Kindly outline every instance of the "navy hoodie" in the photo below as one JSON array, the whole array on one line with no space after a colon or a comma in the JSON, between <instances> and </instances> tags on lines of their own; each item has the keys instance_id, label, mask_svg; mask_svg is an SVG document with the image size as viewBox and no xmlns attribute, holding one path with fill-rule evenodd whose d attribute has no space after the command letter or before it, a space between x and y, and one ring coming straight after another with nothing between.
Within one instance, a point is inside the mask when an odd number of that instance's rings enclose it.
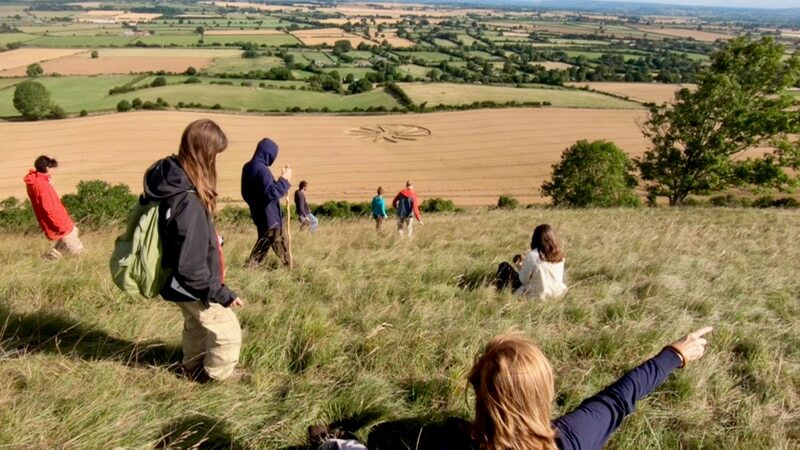
<instances>
[{"instance_id":1,"label":"navy hoodie","mask_svg":"<svg viewBox=\"0 0 800 450\"><path fill-rule=\"evenodd\" d=\"M269 229L282 228L283 222L280 204L280 199L287 195L291 186L288 180L282 178L275 180L269 168L277 158L278 152L278 146L270 139L264 138L258 144L252 159L243 166L241 185L242 196L249 207L251 215L261 237Z\"/></svg>"},{"instance_id":2,"label":"navy hoodie","mask_svg":"<svg viewBox=\"0 0 800 450\"><path fill-rule=\"evenodd\" d=\"M145 193L142 201L159 201L159 230L163 251L162 266L172 271L160 293L165 300L180 302L191 301L213 302L227 307L238 296L222 283L222 266L218 239L211 215L197 195L194 187L177 159L173 156L158 161L149 168L144 177L144 187Z\"/></svg>"}]
</instances>

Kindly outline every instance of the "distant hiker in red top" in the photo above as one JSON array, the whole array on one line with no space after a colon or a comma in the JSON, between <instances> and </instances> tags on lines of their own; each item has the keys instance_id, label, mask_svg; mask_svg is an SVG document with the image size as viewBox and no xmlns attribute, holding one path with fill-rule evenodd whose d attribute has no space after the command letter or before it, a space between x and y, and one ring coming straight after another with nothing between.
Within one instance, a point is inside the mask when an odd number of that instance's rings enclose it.
<instances>
[{"instance_id":1,"label":"distant hiker in red top","mask_svg":"<svg viewBox=\"0 0 800 450\"><path fill-rule=\"evenodd\" d=\"M38 157L35 161L34 166L24 178L29 198L39 224L48 239L52 241L56 241L54 246L44 256L49 259L58 260L65 254L78 254L83 252L84 248L79 238L78 230L51 183L51 177L58 164L56 160L44 155Z\"/></svg>"},{"instance_id":2,"label":"distant hiker in red top","mask_svg":"<svg viewBox=\"0 0 800 450\"><path fill-rule=\"evenodd\" d=\"M419 200L416 193L413 189L413 185L411 181L407 181L406 188L401 191L393 198L392 205L395 209L398 220L397 226L399 235L402 237L406 231L409 238L413 233L413 219L415 218L420 224L424 224L419 209Z\"/></svg>"}]
</instances>

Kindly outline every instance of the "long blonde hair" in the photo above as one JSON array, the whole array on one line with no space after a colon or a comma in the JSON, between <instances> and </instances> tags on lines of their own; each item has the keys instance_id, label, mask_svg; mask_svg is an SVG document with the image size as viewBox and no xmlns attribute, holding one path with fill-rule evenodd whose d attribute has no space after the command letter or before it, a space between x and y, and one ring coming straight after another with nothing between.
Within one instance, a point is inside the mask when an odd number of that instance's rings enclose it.
<instances>
[{"instance_id":1,"label":"long blonde hair","mask_svg":"<svg viewBox=\"0 0 800 450\"><path fill-rule=\"evenodd\" d=\"M473 428L473 437L481 450L556 450L555 432L551 424L551 407L554 397L554 378L552 368L544 354L533 342L518 334L509 334L494 337L477 358L468 378L475 392L475 420Z\"/></svg>"},{"instance_id":2,"label":"long blonde hair","mask_svg":"<svg viewBox=\"0 0 800 450\"><path fill-rule=\"evenodd\" d=\"M186 174L196 190L201 201L209 212L213 213L216 207L217 194L216 189L217 180L216 161L216 156L227 148L228 140L221 128L214 121L207 119L200 119L189 124L183 132L177 158Z\"/></svg>"}]
</instances>

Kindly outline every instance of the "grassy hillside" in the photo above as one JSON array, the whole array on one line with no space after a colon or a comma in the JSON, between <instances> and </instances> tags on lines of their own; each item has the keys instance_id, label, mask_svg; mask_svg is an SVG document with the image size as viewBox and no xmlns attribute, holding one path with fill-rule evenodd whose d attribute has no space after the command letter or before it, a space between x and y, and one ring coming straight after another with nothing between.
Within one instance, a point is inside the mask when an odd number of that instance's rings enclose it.
<instances>
[{"instance_id":1,"label":"grassy hillside","mask_svg":"<svg viewBox=\"0 0 800 450\"><path fill-rule=\"evenodd\" d=\"M493 334L518 329L539 340L557 373L557 414L563 413L678 336L704 324L715 326L706 358L675 375L656 394L643 401L607 447L613 449L671 448L790 449L800 446L798 410L800 403L800 337L797 275L800 271L798 212L714 209L567 211L536 209L513 212L471 212L460 215L427 217L413 241L396 241L390 230L378 239L369 221L322 223L317 236L295 233L294 252L299 267L294 272L241 269L254 237L251 228L222 224L230 283L247 303L238 313L244 330L243 365L255 374L252 384L198 386L177 378L168 369L177 359L181 325L179 309L163 301L123 298L109 280L107 262L116 230L87 233L83 238L90 252L83 258L55 264L38 258L48 245L40 235L0 235L0 299L0 359L0 445L15 448L151 448L172 432L172 440L203 422L211 440L237 448L280 448L301 443L307 425L349 418L364 426L359 431L365 437L373 425L396 419L471 415L464 393L465 374L480 346ZM524 249L534 226L544 220L554 225L566 245L569 292L561 301L532 302L480 285L499 263Z\"/></svg>"}]
</instances>

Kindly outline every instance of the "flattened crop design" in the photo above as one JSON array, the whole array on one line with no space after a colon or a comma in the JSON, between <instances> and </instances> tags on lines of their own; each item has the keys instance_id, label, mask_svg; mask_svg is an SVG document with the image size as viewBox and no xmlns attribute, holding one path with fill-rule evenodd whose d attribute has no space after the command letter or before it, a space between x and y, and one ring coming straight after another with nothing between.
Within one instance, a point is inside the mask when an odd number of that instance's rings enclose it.
<instances>
[{"instance_id":1,"label":"flattened crop design","mask_svg":"<svg viewBox=\"0 0 800 450\"><path fill-rule=\"evenodd\" d=\"M359 140L366 141L370 141L376 143L381 142L398 143L404 141L415 141L426 138L432 134L430 129L415 125L405 124L381 124L379 125L370 125L348 130L348 134Z\"/></svg>"}]
</instances>

